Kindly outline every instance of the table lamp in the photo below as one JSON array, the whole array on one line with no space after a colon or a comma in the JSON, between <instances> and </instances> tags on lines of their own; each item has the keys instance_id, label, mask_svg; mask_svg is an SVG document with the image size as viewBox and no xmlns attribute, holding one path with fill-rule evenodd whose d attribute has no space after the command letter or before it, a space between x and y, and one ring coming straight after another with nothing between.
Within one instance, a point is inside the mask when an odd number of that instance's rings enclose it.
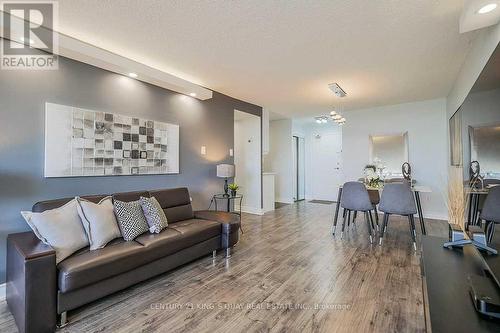
<instances>
[{"instance_id":1,"label":"table lamp","mask_svg":"<svg viewBox=\"0 0 500 333\"><path fill-rule=\"evenodd\" d=\"M228 164L220 164L218 165L217 166L217 177L222 178L224 178L225 182L224 187L224 195L225 197L229 197L228 190L228 178L231 178L235 176L235 169L234 165Z\"/></svg>"}]
</instances>

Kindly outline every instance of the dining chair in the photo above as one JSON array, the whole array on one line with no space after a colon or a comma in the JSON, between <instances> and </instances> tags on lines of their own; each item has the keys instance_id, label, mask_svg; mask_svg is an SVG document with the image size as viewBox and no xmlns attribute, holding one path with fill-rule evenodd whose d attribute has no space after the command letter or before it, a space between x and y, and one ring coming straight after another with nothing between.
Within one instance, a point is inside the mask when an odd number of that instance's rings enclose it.
<instances>
[{"instance_id":1,"label":"dining chair","mask_svg":"<svg viewBox=\"0 0 500 333\"><path fill-rule=\"evenodd\" d=\"M386 232L389 218L390 215L399 215L408 217L410 232L413 242L414 248L416 251L416 236L414 216L417 212L414 195L408 182L403 183L391 183L384 186L379 206L379 210L384 213L383 223L380 232L380 237L379 244L382 245L384 233Z\"/></svg>"},{"instance_id":2,"label":"dining chair","mask_svg":"<svg viewBox=\"0 0 500 333\"><path fill-rule=\"evenodd\" d=\"M378 190L368 190L369 197L373 207L375 218L376 224L376 228L378 232L379 230L379 221L377 205L380 203L380 194ZM373 224L372 227L374 227Z\"/></svg>"},{"instance_id":3,"label":"dining chair","mask_svg":"<svg viewBox=\"0 0 500 333\"><path fill-rule=\"evenodd\" d=\"M373 207L367 190L364 184L360 182L346 182L343 186L342 195L340 205L343 209L343 219L341 235L341 240L345 229L346 219L350 221L351 213L363 212L365 215L365 219L367 224L370 242L371 244L373 241L372 231L373 219L371 213Z\"/></svg>"},{"instance_id":4,"label":"dining chair","mask_svg":"<svg viewBox=\"0 0 500 333\"><path fill-rule=\"evenodd\" d=\"M494 229L496 224L500 223L500 186L497 186L490 189L488 194L486 197L480 216L481 220L486 221L485 228L485 232L488 243L491 243L494 235Z\"/></svg>"}]
</instances>

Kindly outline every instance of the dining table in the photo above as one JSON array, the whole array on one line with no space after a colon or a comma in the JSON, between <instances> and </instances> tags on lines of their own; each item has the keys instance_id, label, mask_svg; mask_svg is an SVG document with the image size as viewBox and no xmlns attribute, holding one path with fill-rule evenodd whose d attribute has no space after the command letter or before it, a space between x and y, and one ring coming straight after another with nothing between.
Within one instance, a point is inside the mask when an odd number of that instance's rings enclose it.
<instances>
[{"instance_id":1,"label":"dining table","mask_svg":"<svg viewBox=\"0 0 500 333\"><path fill-rule=\"evenodd\" d=\"M421 201L420 197L420 193L432 193L432 189L428 186L422 185L411 185L411 189L414 195L418 213L421 231L423 235L426 235L425 220L423 216ZM336 226L338 219L338 215L340 208L340 204L342 195L342 191L343 185L340 185L339 188L335 211L334 220L334 226ZM379 187L374 187L366 186L368 191L376 191L383 192L383 186Z\"/></svg>"}]
</instances>

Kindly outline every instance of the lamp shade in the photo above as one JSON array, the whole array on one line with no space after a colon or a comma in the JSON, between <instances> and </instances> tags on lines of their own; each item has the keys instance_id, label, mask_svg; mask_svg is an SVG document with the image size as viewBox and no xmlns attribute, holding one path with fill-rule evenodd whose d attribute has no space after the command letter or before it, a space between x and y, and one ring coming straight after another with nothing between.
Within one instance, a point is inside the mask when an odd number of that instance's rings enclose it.
<instances>
[{"instance_id":1,"label":"lamp shade","mask_svg":"<svg viewBox=\"0 0 500 333\"><path fill-rule=\"evenodd\" d=\"M217 166L217 177L224 178L230 178L235 176L235 169L234 165L228 164L220 164L218 165Z\"/></svg>"}]
</instances>

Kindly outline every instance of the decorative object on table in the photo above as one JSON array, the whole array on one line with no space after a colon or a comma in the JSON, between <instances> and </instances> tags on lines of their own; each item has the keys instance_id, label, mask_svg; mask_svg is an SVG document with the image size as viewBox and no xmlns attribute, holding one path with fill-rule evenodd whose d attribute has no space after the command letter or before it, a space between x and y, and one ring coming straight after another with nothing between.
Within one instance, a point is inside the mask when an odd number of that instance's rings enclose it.
<instances>
[{"instance_id":1,"label":"decorative object on table","mask_svg":"<svg viewBox=\"0 0 500 333\"><path fill-rule=\"evenodd\" d=\"M236 183L232 183L228 185L228 187L231 192L231 196L233 196L233 197L237 195L237 191L239 188L239 187Z\"/></svg>"},{"instance_id":2,"label":"decorative object on table","mask_svg":"<svg viewBox=\"0 0 500 333\"><path fill-rule=\"evenodd\" d=\"M411 182L411 167L409 163L408 162L404 162L402 166L402 172L403 178Z\"/></svg>"},{"instance_id":3,"label":"decorative object on table","mask_svg":"<svg viewBox=\"0 0 500 333\"><path fill-rule=\"evenodd\" d=\"M155 174L170 174L179 173L179 126L172 124L99 111L95 111L50 103L46 103L45 113L46 117L45 126L45 177L99 176Z\"/></svg>"},{"instance_id":4,"label":"decorative object on table","mask_svg":"<svg viewBox=\"0 0 500 333\"><path fill-rule=\"evenodd\" d=\"M235 175L235 166L231 164L221 164L217 165L217 177L222 178L224 178L224 196L228 197L229 196L228 191L228 178L233 178Z\"/></svg>"},{"instance_id":5,"label":"decorative object on table","mask_svg":"<svg viewBox=\"0 0 500 333\"><path fill-rule=\"evenodd\" d=\"M377 175L377 169L375 165L366 165L364 169L365 180L365 184L369 187L376 188L382 187L383 181L378 173Z\"/></svg>"},{"instance_id":6,"label":"decorative object on table","mask_svg":"<svg viewBox=\"0 0 500 333\"><path fill-rule=\"evenodd\" d=\"M464 194L463 173L463 169L459 167L449 167L448 187L447 200L445 201L448 209L448 219L450 224L458 226L465 229L466 198Z\"/></svg>"},{"instance_id":7,"label":"decorative object on table","mask_svg":"<svg viewBox=\"0 0 500 333\"><path fill-rule=\"evenodd\" d=\"M470 178L469 185L471 188L482 189L484 188L484 179L485 178L480 175L480 165L478 161L472 161L469 168Z\"/></svg>"}]
</instances>

